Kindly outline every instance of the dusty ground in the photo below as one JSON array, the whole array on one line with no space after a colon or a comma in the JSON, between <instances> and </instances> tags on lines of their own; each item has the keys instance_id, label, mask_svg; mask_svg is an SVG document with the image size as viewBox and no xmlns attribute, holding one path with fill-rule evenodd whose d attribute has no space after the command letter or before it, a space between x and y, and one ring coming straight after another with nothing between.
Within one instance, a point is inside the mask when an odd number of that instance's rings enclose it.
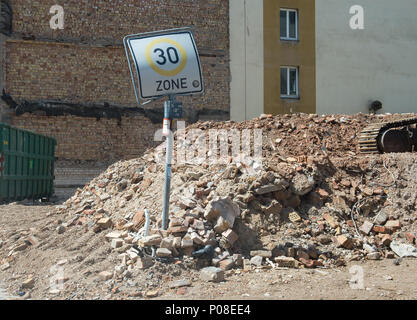
<instances>
[{"instance_id":1,"label":"dusty ground","mask_svg":"<svg viewBox=\"0 0 417 320\"><path fill-rule=\"evenodd\" d=\"M153 245L142 245L126 230L110 245L105 238L109 231L131 229L145 220L142 210L146 207L151 213L151 232L159 233L158 221L162 206L162 197L155 197L163 188L163 167L154 156L159 150L150 150L141 158L115 163L76 192L69 184L58 192L50 204L28 201L0 206L0 299L19 296L28 299L165 299L416 299L417 259L395 260L389 244L393 241L415 244L417 229L417 153L357 156L357 135L368 123L393 120L408 115L370 116L323 116L301 115L266 116L243 123L198 122L194 127L204 130L215 128L226 129L263 128L263 164L261 168L257 163L195 166L173 167L170 215L173 229L179 226L181 231L167 231L182 236L194 236L191 249L201 249L202 245L209 243L218 249L214 259L191 258L181 243L176 254L172 242L168 257L159 254L148 267L143 260L130 255L134 249L142 257ZM234 229L238 240L224 239L223 231L214 232L215 239L209 237L215 223L206 216L217 195L230 198L240 207L241 215ZM260 249L269 252L271 257L286 255L298 259L299 269L271 268L267 259L244 268L230 257L234 253L248 259L250 251ZM199 281L200 269L210 264L218 265L221 260L227 281L217 284ZM172 288L172 283L178 280L189 280L188 287ZM372 224L372 230L359 232L355 226L366 226L365 222ZM227 251L226 241L233 241L231 253ZM262 171L255 174L246 170L249 166L255 173L255 165ZM231 270L224 262L233 264L236 268ZM70 181L64 173L62 181Z\"/></svg>"},{"instance_id":2,"label":"dusty ground","mask_svg":"<svg viewBox=\"0 0 417 320\"><path fill-rule=\"evenodd\" d=\"M198 280L198 272L190 272L185 270L173 278L177 279L189 279L193 282L191 286L183 289L170 289L167 284L172 278L167 278L164 285L159 288L159 295L157 299L258 299L407 299L417 299L417 259L408 258L401 261L399 265L394 265L394 260L386 259L381 261L351 262L345 267L330 269L260 269L249 272L240 271L231 273L227 276L226 281L219 284L205 283ZM19 204L0 205L0 229L3 236L12 230L27 229L27 226L40 229L53 221L56 217L47 217L47 213L54 209L54 205L33 204L29 202L25 205ZM128 290L114 290L115 286L109 287L102 282L98 284L97 291L94 296L77 286L75 270L70 270L63 275L70 278L65 284L66 288L61 295L54 295L36 288L36 284L33 290L21 290L25 293L29 292L32 299L133 299L141 299L142 288L139 284ZM2 287L0 291L0 299L10 298L19 295L19 283L26 279L32 271L14 268L18 271L13 274L8 270L0 272L0 282ZM45 248L45 254L42 259L36 259L37 263L41 262L45 263L44 274L38 274L34 275L38 282L48 282L52 275L47 271L56 261L66 258L71 261L71 257L67 257L68 252L58 246L54 248ZM355 277L360 275L354 271L363 267L363 289L356 289L351 286L360 286L360 281L354 282ZM22 251L14 263L31 258L30 254ZM144 270L144 276L151 277L152 271ZM34 266L34 270L40 270L39 266Z\"/></svg>"}]
</instances>

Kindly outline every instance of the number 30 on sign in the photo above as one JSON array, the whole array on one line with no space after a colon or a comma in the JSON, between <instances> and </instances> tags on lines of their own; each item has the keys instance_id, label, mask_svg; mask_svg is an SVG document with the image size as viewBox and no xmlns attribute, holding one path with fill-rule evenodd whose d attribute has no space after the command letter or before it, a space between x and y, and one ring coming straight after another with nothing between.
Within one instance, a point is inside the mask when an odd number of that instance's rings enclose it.
<instances>
[{"instance_id":1,"label":"number 30 on sign","mask_svg":"<svg viewBox=\"0 0 417 320\"><path fill-rule=\"evenodd\" d=\"M204 90L200 60L197 49L191 30L187 29L177 29L166 31L127 36L124 40L127 56L130 64L132 59L137 72L138 84L137 86L133 74L132 76L134 87L139 89L141 99L151 99L163 96L172 95L185 95L202 93Z\"/></svg>"}]
</instances>

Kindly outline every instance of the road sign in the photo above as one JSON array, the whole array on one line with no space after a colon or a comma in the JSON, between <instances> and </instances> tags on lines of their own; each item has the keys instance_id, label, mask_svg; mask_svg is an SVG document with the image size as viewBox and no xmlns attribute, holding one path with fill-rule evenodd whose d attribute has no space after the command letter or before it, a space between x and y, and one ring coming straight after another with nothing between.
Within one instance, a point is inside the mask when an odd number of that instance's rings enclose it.
<instances>
[{"instance_id":1,"label":"road sign","mask_svg":"<svg viewBox=\"0 0 417 320\"><path fill-rule=\"evenodd\" d=\"M131 57L137 72L138 84L137 86L133 74L132 77L136 95L138 98L137 89L139 89L141 100L152 99L164 96L185 95L203 93L204 89L200 60L191 29L190 28L178 29L127 36L124 40L127 55L129 62L129 67L131 67Z\"/></svg>"}]
</instances>

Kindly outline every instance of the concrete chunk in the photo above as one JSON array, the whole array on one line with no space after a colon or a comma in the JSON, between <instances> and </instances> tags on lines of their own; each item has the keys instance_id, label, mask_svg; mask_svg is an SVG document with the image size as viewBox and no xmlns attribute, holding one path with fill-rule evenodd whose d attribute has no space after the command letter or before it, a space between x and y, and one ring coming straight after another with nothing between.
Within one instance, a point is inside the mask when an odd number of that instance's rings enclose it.
<instances>
[{"instance_id":1,"label":"concrete chunk","mask_svg":"<svg viewBox=\"0 0 417 320\"><path fill-rule=\"evenodd\" d=\"M105 236L105 237L107 241L110 241L114 239L121 238L122 236L122 232L118 231L113 231L109 233Z\"/></svg>"},{"instance_id":2,"label":"concrete chunk","mask_svg":"<svg viewBox=\"0 0 417 320\"><path fill-rule=\"evenodd\" d=\"M224 272L222 269L214 267L205 267L207 268L203 268L200 273L200 279L204 281L211 282L219 282L224 281Z\"/></svg>"},{"instance_id":3,"label":"concrete chunk","mask_svg":"<svg viewBox=\"0 0 417 320\"><path fill-rule=\"evenodd\" d=\"M183 238L181 242L181 248L189 248L193 247L194 243L192 239Z\"/></svg>"},{"instance_id":4,"label":"concrete chunk","mask_svg":"<svg viewBox=\"0 0 417 320\"><path fill-rule=\"evenodd\" d=\"M239 237L238 236L232 229L229 229L222 233L222 237L224 237L231 246L237 241Z\"/></svg>"},{"instance_id":5,"label":"concrete chunk","mask_svg":"<svg viewBox=\"0 0 417 320\"><path fill-rule=\"evenodd\" d=\"M368 235L371 231L372 230L374 225L372 225L374 224L368 221L365 221L361 227L359 229L363 234Z\"/></svg>"},{"instance_id":6,"label":"concrete chunk","mask_svg":"<svg viewBox=\"0 0 417 320\"><path fill-rule=\"evenodd\" d=\"M136 267L140 269L146 269L152 266L153 265L153 261L150 257L146 256L142 257L137 258Z\"/></svg>"},{"instance_id":7,"label":"concrete chunk","mask_svg":"<svg viewBox=\"0 0 417 320\"><path fill-rule=\"evenodd\" d=\"M144 237L138 241L139 246L145 247L146 246L157 246L161 244L162 239L161 235L157 234L155 234L145 237Z\"/></svg>"},{"instance_id":8,"label":"concrete chunk","mask_svg":"<svg viewBox=\"0 0 417 320\"><path fill-rule=\"evenodd\" d=\"M259 195L263 195L265 194L274 192L279 191L285 189L281 186L279 186L271 184L269 185L262 186L256 189L255 188L255 193Z\"/></svg>"},{"instance_id":9,"label":"concrete chunk","mask_svg":"<svg viewBox=\"0 0 417 320\"><path fill-rule=\"evenodd\" d=\"M204 243L204 241L197 233L193 232L191 235L191 239L195 244L200 245Z\"/></svg>"},{"instance_id":10,"label":"concrete chunk","mask_svg":"<svg viewBox=\"0 0 417 320\"><path fill-rule=\"evenodd\" d=\"M265 258L271 258L272 256L272 251L266 250L252 250L254 251L250 251L250 255L253 257L258 256Z\"/></svg>"},{"instance_id":11,"label":"concrete chunk","mask_svg":"<svg viewBox=\"0 0 417 320\"><path fill-rule=\"evenodd\" d=\"M3 271L5 271L10 268L10 264L8 263L4 263L4 264L0 266L0 270Z\"/></svg>"},{"instance_id":12,"label":"concrete chunk","mask_svg":"<svg viewBox=\"0 0 417 320\"><path fill-rule=\"evenodd\" d=\"M114 249L116 249L122 247L124 242L122 239L112 239L111 243L111 247Z\"/></svg>"},{"instance_id":13,"label":"concrete chunk","mask_svg":"<svg viewBox=\"0 0 417 320\"><path fill-rule=\"evenodd\" d=\"M386 222L385 227L393 231L400 229L401 229L401 224L399 220L390 220Z\"/></svg>"},{"instance_id":14,"label":"concrete chunk","mask_svg":"<svg viewBox=\"0 0 417 320\"><path fill-rule=\"evenodd\" d=\"M34 279L32 278L30 278L28 279L22 283L22 288L25 289L32 289L34 287L35 283Z\"/></svg>"},{"instance_id":15,"label":"concrete chunk","mask_svg":"<svg viewBox=\"0 0 417 320\"><path fill-rule=\"evenodd\" d=\"M103 271L99 273L99 277L102 281L106 281L111 279L113 277L113 273L107 271Z\"/></svg>"},{"instance_id":16,"label":"concrete chunk","mask_svg":"<svg viewBox=\"0 0 417 320\"><path fill-rule=\"evenodd\" d=\"M161 249L162 248L166 248L170 250L173 248L173 244L174 238L163 238L160 244Z\"/></svg>"},{"instance_id":17,"label":"concrete chunk","mask_svg":"<svg viewBox=\"0 0 417 320\"><path fill-rule=\"evenodd\" d=\"M101 228L103 229L107 229L111 227L112 225L113 224L111 219L107 217L103 218L97 221L97 225Z\"/></svg>"},{"instance_id":18,"label":"concrete chunk","mask_svg":"<svg viewBox=\"0 0 417 320\"><path fill-rule=\"evenodd\" d=\"M156 251L156 256L159 257L168 257L172 256L172 254L171 250L170 250L166 248L158 248Z\"/></svg>"},{"instance_id":19,"label":"concrete chunk","mask_svg":"<svg viewBox=\"0 0 417 320\"><path fill-rule=\"evenodd\" d=\"M205 219L209 221L217 221L219 231L215 231L220 233L228 229L233 227L236 216L237 218L240 214L240 207L229 198L224 199L219 199L215 201L212 201L208 207L208 209L204 215ZM220 216L222 219L219 221Z\"/></svg>"},{"instance_id":20,"label":"concrete chunk","mask_svg":"<svg viewBox=\"0 0 417 320\"><path fill-rule=\"evenodd\" d=\"M262 265L263 257L259 256L255 256L251 258L250 263L252 265L258 266L258 267Z\"/></svg>"},{"instance_id":21,"label":"concrete chunk","mask_svg":"<svg viewBox=\"0 0 417 320\"><path fill-rule=\"evenodd\" d=\"M386 211L387 210L382 209L377 215L375 218L375 224L378 225L384 225L388 219L388 215Z\"/></svg>"},{"instance_id":22,"label":"concrete chunk","mask_svg":"<svg viewBox=\"0 0 417 320\"><path fill-rule=\"evenodd\" d=\"M191 281L187 279L185 279L181 280L171 281L168 285L170 289L184 287L193 285Z\"/></svg>"}]
</instances>

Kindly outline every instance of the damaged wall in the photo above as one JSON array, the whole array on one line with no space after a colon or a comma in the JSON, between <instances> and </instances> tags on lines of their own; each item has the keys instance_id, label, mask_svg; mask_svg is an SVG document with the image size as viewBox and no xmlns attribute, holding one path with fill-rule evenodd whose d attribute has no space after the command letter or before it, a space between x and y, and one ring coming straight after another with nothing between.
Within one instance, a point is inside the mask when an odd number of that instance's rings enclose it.
<instances>
[{"instance_id":1,"label":"damaged wall","mask_svg":"<svg viewBox=\"0 0 417 320\"><path fill-rule=\"evenodd\" d=\"M0 33L4 35L10 36L12 32L12 19L13 15L12 12L12 8L9 0L0 0Z\"/></svg>"},{"instance_id":2,"label":"damaged wall","mask_svg":"<svg viewBox=\"0 0 417 320\"><path fill-rule=\"evenodd\" d=\"M160 125L155 125L148 119L141 115L127 116L122 116L122 121L123 125L119 126L116 119L108 119L104 118L99 121L93 118L82 117L70 115L64 116L49 116L37 114L26 113L20 116L13 116L10 124L16 127L29 129L38 133L53 136L57 141L57 145L55 154L58 159L73 160L114 162L120 159L129 159L138 157L142 152L154 144L153 137L155 130L159 129Z\"/></svg>"},{"instance_id":3,"label":"damaged wall","mask_svg":"<svg viewBox=\"0 0 417 320\"><path fill-rule=\"evenodd\" d=\"M55 43L47 43L36 41L8 40L6 44L6 49L8 62L6 67L7 79L7 92L17 100L29 100L34 101L51 99L74 103L106 103L133 107L137 106L134 94L125 53L122 47L106 47L81 46L77 44ZM207 108L207 109L227 111L229 106L228 100L222 92L227 88L228 71L223 57L202 57L201 61L206 88L206 94L203 96L183 98L184 104L197 109ZM161 100L153 106L161 106Z\"/></svg>"},{"instance_id":4,"label":"damaged wall","mask_svg":"<svg viewBox=\"0 0 417 320\"><path fill-rule=\"evenodd\" d=\"M58 158L102 160L136 157L152 144L154 131L162 125L163 101L158 101L143 108L137 108L122 41L124 35L186 26L194 26L196 42L200 52L206 91L204 96L182 97L187 122L194 122L200 119L215 119L224 120L229 118L229 58L228 1L219 0L207 1L182 1L180 7L176 1L90 1L69 0L62 4L54 0L46 0L37 2L26 0L9 0L13 11L12 33L1 46L3 69L1 73L8 103L3 103L3 119L13 125L55 137L58 142L57 154ZM50 7L57 4L63 6L65 14L64 30L51 30L49 22L52 16L49 12ZM78 136L87 127L89 132L83 135L82 143L73 143L69 136ZM62 134L62 127L66 128L68 134ZM118 150L116 144L125 145ZM103 131L108 125L108 134ZM94 137L99 134L103 139ZM129 147L130 143L138 145Z\"/></svg>"}]
</instances>

